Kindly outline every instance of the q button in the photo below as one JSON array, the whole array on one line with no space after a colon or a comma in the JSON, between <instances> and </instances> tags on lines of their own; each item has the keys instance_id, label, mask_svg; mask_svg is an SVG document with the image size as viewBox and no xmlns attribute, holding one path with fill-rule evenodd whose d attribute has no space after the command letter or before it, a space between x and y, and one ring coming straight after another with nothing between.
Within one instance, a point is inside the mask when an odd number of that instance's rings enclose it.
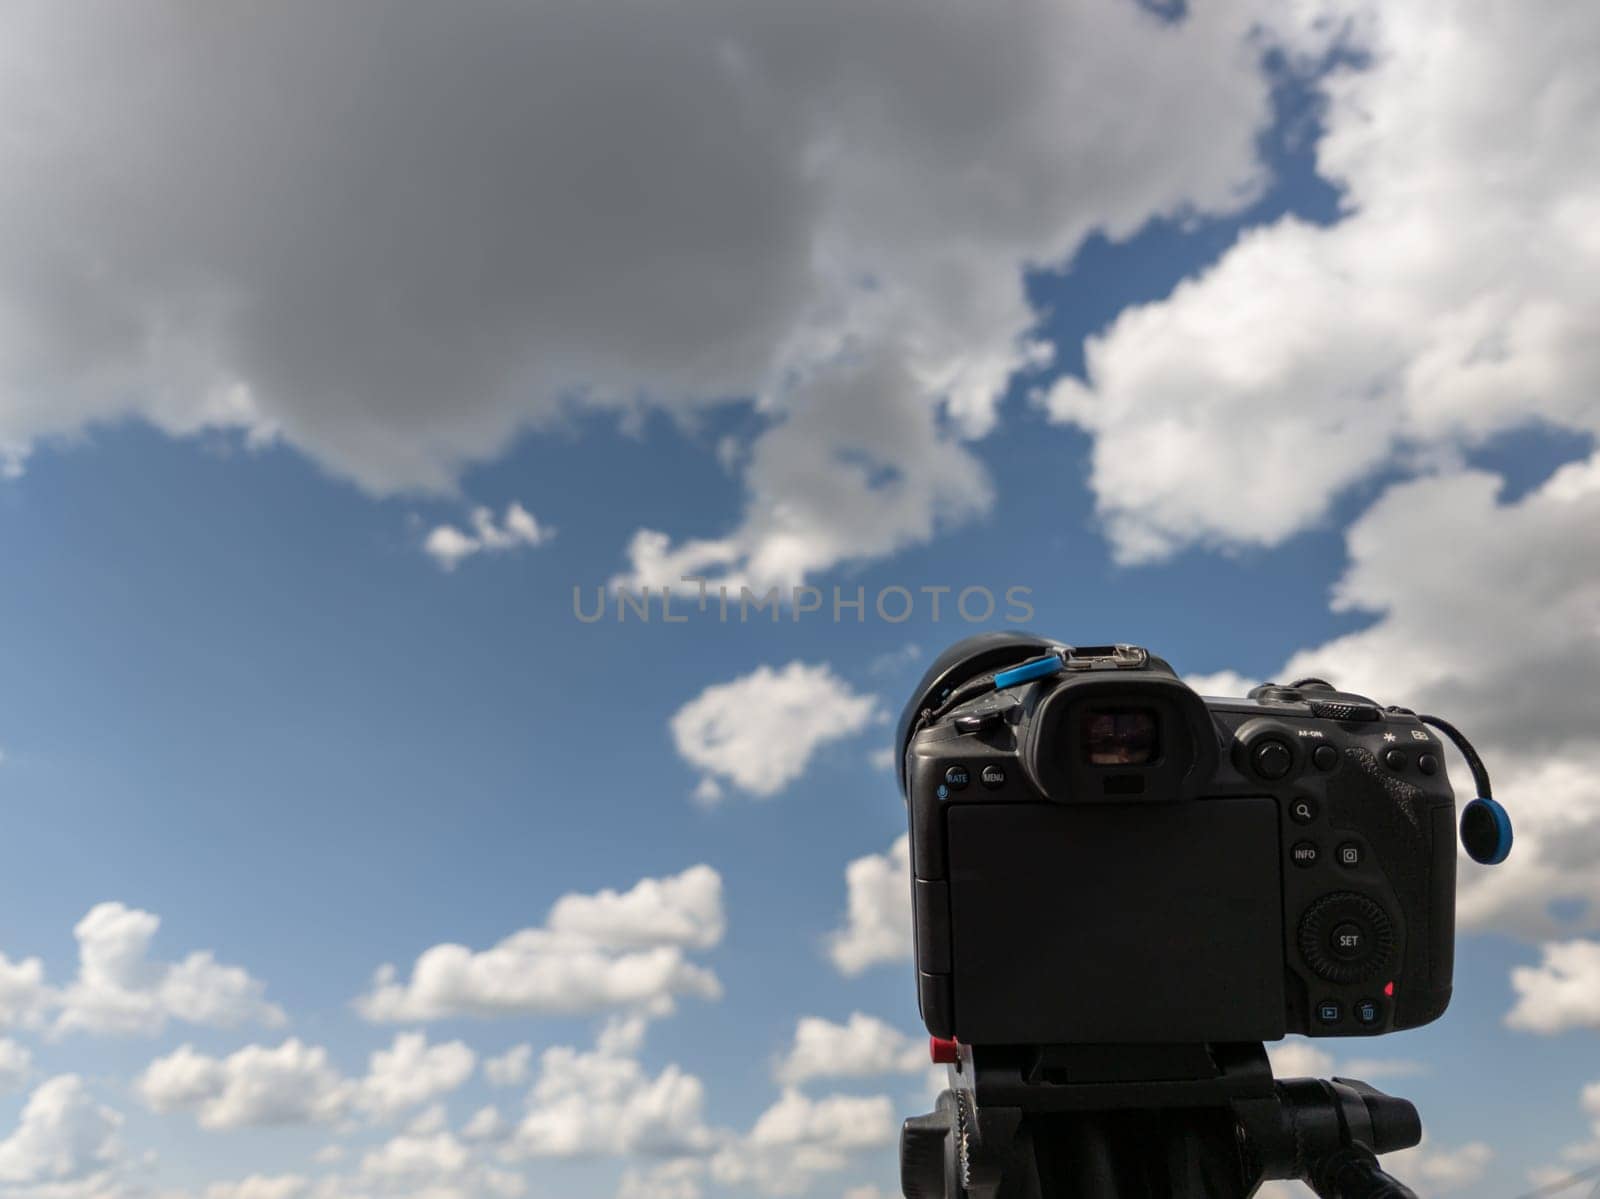
<instances>
[{"instance_id":1,"label":"q button","mask_svg":"<svg viewBox=\"0 0 1600 1199\"><path fill-rule=\"evenodd\" d=\"M1314 800L1302 796L1293 798L1289 805L1289 812L1292 820L1299 824L1304 825L1312 823L1317 817L1317 806Z\"/></svg>"}]
</instances>

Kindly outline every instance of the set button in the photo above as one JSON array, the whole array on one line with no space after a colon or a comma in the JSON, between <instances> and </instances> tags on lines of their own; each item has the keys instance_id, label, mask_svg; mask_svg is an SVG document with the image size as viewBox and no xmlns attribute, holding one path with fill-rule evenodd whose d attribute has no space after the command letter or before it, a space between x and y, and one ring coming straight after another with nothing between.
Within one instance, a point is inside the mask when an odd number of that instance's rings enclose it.
<instances>
[{"instance_id":1,"label":"set button","mask_svg":"<svg viewBox=\"0 0 1600 1199\"><path fill-rule=\"evenodd\" d=\"M1359 925L1352 922L1345 922L1334 927L1329 937L1328 948L1336 958L1347 961L1359 960L1367 951L1368 933Z\"/></svg>"},{"instance_id":2,"label":"set button","mask_svg":"<svg viewBox=\"0 0 1600 1199\"><path fill-rule=\"evenodd\" d=\"M1300 922L1297 939L1302 960L1321 978L1339 985L1354 983L1373 977L1392 957L1395 939L1392 923L1383 908L1369 897L1349 892L1325 895L1307 909Z\"/></svg>"}]
</instances>

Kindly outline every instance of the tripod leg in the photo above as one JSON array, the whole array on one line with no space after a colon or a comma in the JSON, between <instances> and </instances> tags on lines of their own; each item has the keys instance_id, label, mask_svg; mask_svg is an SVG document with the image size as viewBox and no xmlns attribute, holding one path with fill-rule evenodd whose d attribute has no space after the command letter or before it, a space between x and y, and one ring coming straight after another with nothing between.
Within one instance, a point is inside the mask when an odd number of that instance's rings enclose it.
<instances>
[{"instance_id":1,"label":"tripod leg","mask_svg":"<svg viewBox=\"0 0 1600 1199\"><path fill-rule=\"evenodd\" d=\"M1338 1151L1319 1163L1314 1176L1306 1181L1321 1199L1417 1199L1415 1192L1382 1170L1375 1155L1364 1146L1353 1145Z\"/></svg>"}]
</instances>

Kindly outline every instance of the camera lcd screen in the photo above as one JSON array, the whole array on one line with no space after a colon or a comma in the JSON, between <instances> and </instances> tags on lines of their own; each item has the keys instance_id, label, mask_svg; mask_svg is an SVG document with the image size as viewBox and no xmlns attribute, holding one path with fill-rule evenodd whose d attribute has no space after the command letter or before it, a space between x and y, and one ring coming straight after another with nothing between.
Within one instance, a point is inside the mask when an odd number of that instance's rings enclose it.
<instances>
[{"instance_id":1,"label":"camera lcd screen","mask_svg":"<svg viewBox=\"0 0 1600 1199\"><path fill-rule=\"evenodd\" d=\"M1285 964L1277 803L1262 797L1226 797L1183 802L1130 804L978 803L952 805L947 814L955 1035L968 1044L1138 1044L1271 1040L1283 1036Z\"/></svg>"},{"instance_id":2,"label":"camera lcd screen","mask_svg":"<svg viewBox=\"0 0 1600 1199\"><path fill-rule=\"evenodd\" d=\"M1155 713L1149 709L1090 709L1081 715L1080 742L1086 763L1093 765L1142 765L1151 763L1159 755L1159 726Z\"/></svg>"}]
</instances>

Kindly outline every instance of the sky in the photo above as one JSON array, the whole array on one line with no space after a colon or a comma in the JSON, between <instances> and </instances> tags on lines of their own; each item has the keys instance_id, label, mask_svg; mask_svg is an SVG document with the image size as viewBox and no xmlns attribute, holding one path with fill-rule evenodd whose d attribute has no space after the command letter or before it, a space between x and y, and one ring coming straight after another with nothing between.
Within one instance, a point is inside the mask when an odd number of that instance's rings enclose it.
<instances>
[{"instance_id":1,"label":"sky","mask_svg":"<svg viewBox=\"0 0 1600 1199\"><path fill-rule=\"evenodd\" d=\"M1417 1102L1426 1142L1388 1161L1421 1195L1505 1199L1600 1164L1600 522L1600 10L1578 2L1049 3L755 6L722 0L231 6L18 0L0 18L0 782L0 1195L17 1199L881 1199L897 1193L897 1133L939 1090L916 1013L892 721L928 660L970 632L1021 626L1070 643L1143 643L1210 695L1308 675L1457 722L1482 752L1518 829L1512 860L1492 871L1461 859L1455 1001L1437 1024L1369 1042L1291 1040L1271 1048L1280 1075L1351 1073Z\"/></svg>"}]
</instances>

